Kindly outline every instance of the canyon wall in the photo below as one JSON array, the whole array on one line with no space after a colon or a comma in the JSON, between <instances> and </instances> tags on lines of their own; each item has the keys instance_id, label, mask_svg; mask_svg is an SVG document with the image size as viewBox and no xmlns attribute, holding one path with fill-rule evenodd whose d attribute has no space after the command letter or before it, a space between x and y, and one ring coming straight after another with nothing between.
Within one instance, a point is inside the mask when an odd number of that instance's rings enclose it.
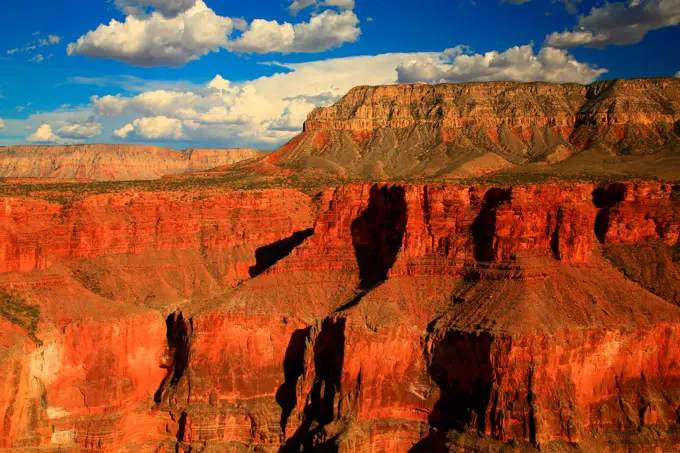
<instances>
[{"instance_id":1,"label":"canyon wall","mask_svg":"<svg viewBox=\"0 0 680 453\"><path fill-rule=\"evenodd\" d=\"M151 146L129 145L109 145L91 144L87 145L53 146L13 146L0 148L0 178L39 178L86 179L102 181L121 180L147 180L160 178L165 175L207 170L260 156L258 151L251 149L188 149L184 151Z\"/></svg>"},{"instance_id":2,"label":"canyon wall","mask_svg":"<svg viewBox=\"0 0 680 453\"><path fill-rule=\"evenodd\" d=\"M72 451L301 451L367 452L490 451L670 451L680 445L677 428L680 405L680 307L647 290L603 258L607 247L673 247L678 242L678 187L658 182L632 182L615 184L559 183L511 187L428 184L356 184L328 189L313 197L291 190L124 193L88 196L67 205L29 198L5 198L0 243L0 296L13 311L1 315L0 362L9 371L0 380L0 448ZM31 306L39 310L38 323L31 323Z\"/></svg>"},{"instance_id":3,"label":"canyon wall","mask_svg":"<svg viewBox=\"0 0 680 453\"><path fill-rule=\"evenodd\" d=\"M674 157L680 145L678 137L680 120L680 81L674 78L603 81L589 85L540 83L498 82L428 85L361 86L353 89L333 106L315 109L304 124L304 132L267 160L283 168L315 168L341 177L382 179L453 178L470 177L518 168L531 172L558 171L562 173L599 172L665 174L678 167ZM663 168L645 156L651 153L675 162Z\"/></svg>"}]
</instances>

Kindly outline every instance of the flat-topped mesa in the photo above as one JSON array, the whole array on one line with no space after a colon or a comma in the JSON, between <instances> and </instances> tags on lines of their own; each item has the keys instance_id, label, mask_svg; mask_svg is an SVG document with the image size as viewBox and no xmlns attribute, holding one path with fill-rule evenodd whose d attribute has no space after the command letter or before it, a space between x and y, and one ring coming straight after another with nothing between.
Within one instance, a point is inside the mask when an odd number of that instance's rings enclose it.
<instances>
[{"instance_id":1,"label":"flat-topped mesa","mask_svg":"<svg viewBox=\"0 0 680 453\"><path fill-rule=\"evenodd\" d=\"M0 177L19 178L49 178L109 180L141 180L156 179L169 174L180 174L210 169L219 166L227 165L259 156L259 152L252 149L188 149L184 151L151 146L131 145L89 144L85 145L53 146L13 146L0 148Z\"/></svg>"},{"instance_id":2,"label":"flat-topped mesa","mask_svg":"<svg viewBox=\"0 0 680 453\"><path fill-rule=\"evenodd\" d=\"M562 126L572 126L576 112L585 101L588 88L577 84L562 85L543 83L496 82L484 83L425 85L362 86L354 88L335 105L316 109L310 114L304 128L305 132L332 130L369 131L381 128L403 128L426 124L431 124L444 128L461 128L469 126L496 127L503 125L510 127L539 125Z\"/></svg>"},{"instance_id":3,"label":"flat-topped mesa","mask_svg":"<svg viewBox=\"0 0 680 453\"><path fill-rule=\"evenodd\" d=\"M402 128L425 124L433 124L442 128L462 128L471 126L490 127L519 127L536 126L575 127L577 123L590 120L594 123L621 124L633 121L648 124L656 122L673 123L680 118L680 82L673 79L640 79L598 82L591 85L542 83L502 82L426 85L359 86L354 88L335 105L316 109L310 114L304 128L305 132L335 130L370 131L379 128Z\"/></svg>"},{"instance_id":4,"label":"flat-topped mesa","mask_svg":"<svg viewBox=\"0 0 680 453\"><path fill-rule=\"evenodd\" d=\"M308 117L301 134L267 159L269 163L291 169L316 169L348 179L408 179L437 178L450 179L471 177L523 167L529 172L542 171L577 173L582 171L651 174L672 173L680 142L680 78L600 81L591 85L511 82L489 82L430 85L359 86L353 89L333 106L315 109ZM639 162L646 154L655 154L669 163L660 165L659 160Z\"/></svg>"}]
</instances>

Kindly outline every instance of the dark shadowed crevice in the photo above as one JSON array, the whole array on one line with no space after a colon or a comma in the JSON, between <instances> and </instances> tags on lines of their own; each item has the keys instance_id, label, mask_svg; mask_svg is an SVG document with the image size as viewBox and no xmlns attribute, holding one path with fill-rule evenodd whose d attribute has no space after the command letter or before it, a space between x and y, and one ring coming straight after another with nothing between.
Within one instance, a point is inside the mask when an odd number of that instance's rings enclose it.
<instances>
[{"instance_id":1,"label":"dark shadowed crevice","mask_svg":"<svg viewBox=\"0 0 680 453\"><path fill-rule=\"evenodd\" d=\"M304 361L306 345L310 337L311 327L296 330L292 335L286 350L283 367L284 369L284 382L277 391L276 396L276 400L282 410L280 422L282 433L285 434L288 420L294 409L297 403L297 383L299 379L304 373Z\"/></svg>"},{"instance_id":2,"label":"dark shadowed crevice","mask_svg":"<svg viewBox=\"0 0 680 453\"><path fill-rule=\"evenodd\" d=\"M154 400L157 404L162 402L164 393L168 387L172 387L177 385L184 375L189 362L190 338L190 321L184 318L183 313L178 311L170 315L166 318L166 337L168 345L168 350L169 360L164 366L169 371L154 395Z\"/></svg>"},{"instance_id":3,"label":"dark shadowed crevice","mask_svg":"<svg viewBox=\"0 0 680 453\"><path fill-rule=\"evenodd\" d=\"M316 451L318 447L314 445L315 434L327 425L339 417L336 405L341 389L341 381L345 350L345 333L346 319L332 317L324 320L314 342L313 351L314 359L315 379L311 391L307 397L307 404L304 409L302 424L280 450L282 452ZM300 370L291 370L294 374Z\"/></svg>"},{"instance_id":4,"label":"dark shadowed crevice","mask_svg":"<svg viewBox=\"0 0 680 453\"><path fill-rule=\"evenodd\" d=\"M473 251L475 260L484 262L493 261L495 257L494 242L496 230L496 207L511 200L511 189L493 188L486 192L481 210L471 225L470 230L473 240Z\"/></svg>"},{"instance_id":5,"label":"dark shadowed crevice","mask_svg":"<svg viewBox=\"0 0 680 453\"><path fill-rule=\"evenodd\" d=\"M492 426L487 427L486 413L490 403L492 391L493 367L491 360L491 347L493 340L491 334L456 331L452 330L445 333L443 337L438 341L430 354L426 353L429 364L428 371L432 379L440 389L440 398L435 405L429 417L431 432L411 449L409 453L418 453L427 451L447 452L445 435L446 431L454 429L459 431L476 430L483 433Z\"/></svg>"},{"instance_id":6,"label":"dark shadowed crevice","mask_svg":"<svg viewBox=\"0 0 680 453\"><path fill-rule=\"evenodd\" d=\"M596 188L593 192L592 197L593 204L600 209L595 218L594 231L596 236L600 243L605 243L609 227L611 213L611 209L624 200L626 193L626 185L619 183Z\"/></svg>"},{"instance_id":7,"label":"dark shadowed crevice","mask_svg":"<svg viewBox=\"0 0 680 453\"><path fill-rule=\"evenodd\" d=\"M255 251L256 264L249 269L249 273L251 277L255 277L263 273L276 263L290 254L294 248L300 245L313 234L314 230L312 228L296 232L289 237L259 248Z\"/></svg>"},{"instance_id":8,"label":"dark shadowed crevice","mask_svg":"<svg viewBox=\"0 0 680 453\"><path fill-rule=\"evenodd\" d=\"M176 437L179 442L183 442L185 437L186 431L187 418L187 414L186 412L182 412L178 421L178 431Z\"/></svg>"},{"instance_id":9,"label":"dark shadowed crevice","mask_svg":"<svg viewBox=\"0 0 680 453\"><path fill-rule=\"evenodd\" d=\"M563 221L563 213L561 210L557 210L556 217L555 228L551 235L550 240L550 245L552 253L554 259L560 260L560 241L559 234Z\"/></svg>"},{"instance_id":10,"label":"dark shadowed crevice","mask_svg":"<svg viewBox=\"0 0 680 453\"><path fill-rule=\"evenodd\" d=\"M351 225L352 240L359 269L360 277L359 291L366 291L375 287L387 279L387 274L394 264L402 245L407 219L405 192L404 188L400 186L389 187L387 186L380 188L375 184L370 190L369 205Z\"/></svg>"}]
</instances>

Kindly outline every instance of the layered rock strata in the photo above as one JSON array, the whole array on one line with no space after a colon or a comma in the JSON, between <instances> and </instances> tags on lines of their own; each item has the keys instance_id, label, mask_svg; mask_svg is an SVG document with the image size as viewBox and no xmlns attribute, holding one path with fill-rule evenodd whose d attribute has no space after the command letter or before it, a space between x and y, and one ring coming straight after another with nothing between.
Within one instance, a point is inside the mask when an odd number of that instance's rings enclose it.
<instances>
[{"instance_id":1,"label":"layered rock strata","mask_svg":"<svg viewBox=\"0 0 680 453\"><path fill-rule=\"evenodd\" d=\"M0 448L75 451L301 451L375 452L462 451L673 451L680 443L677 426L680 403L680 308L633 281L602 257L602 250L612 246L666 248L678 243L678 187L653 181L604 185L555 183L521 187L360 184L329 189L312 198L294 191L216 192L197 197L165 193L89 196L67 207L45 201L6 199L0 288L11 313L3 313L0 360L8 372L0 380ZM152 298L134 286L132 273L140 274L146 287L167 287ZM27 306L39 308L39 324L31 324ZM187 280L216 282L207 288L188 284ZM131 273L124 265L144 264ZM181 274L167 271L179 265Z\"/></svg>"},{"instance_id":2,"label":"layered rock strata","mask_svg":"<svg viewBox=\"0 0 680 453\"><path fill-rule=\"evenodd\" d=\"M176 174L207 170L218 166L222 166L257 157L261 155L258 151L251 149L188 149L184 151L150 146L89 144L87 145L53 146L13 146L0 148L0 177L13 178L85 179L102 181L121 180L147 180L160 178L165 175Z\"/></svg>"}]
</instances>

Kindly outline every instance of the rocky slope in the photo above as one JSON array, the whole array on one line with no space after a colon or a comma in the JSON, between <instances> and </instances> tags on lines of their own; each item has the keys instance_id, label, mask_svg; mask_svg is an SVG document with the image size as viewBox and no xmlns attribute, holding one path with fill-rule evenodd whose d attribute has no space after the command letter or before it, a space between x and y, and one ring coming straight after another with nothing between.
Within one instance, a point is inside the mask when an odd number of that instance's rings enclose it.
<instances>
[{"instance_id":1,"label":"rocky slope","mask_svg":"<svg viewBox=\"0 0 680 453\"><path fill-rule=\"evenodd\" d=\"M498 172L603 173L650 175L672 178L680 178L680 78L599 81L591 85L503 82L430 85L402 85L354 88L334 106L313 110L305 123L303 133L253 169L271 173L271 167L283 170L315 169L339 178L358 179L464 178Z\"/></svg>"},{"instance_id":2,"label":"rocky slope","mask_svg":"<svg viewBox=\"0 0 680 453\"><path fill-rule=\"evenodd\" d=\"M132 180L155 179L170 174L178 174L204 170L260 156L258 151L250 149L188 149L184 151L150 146L128 145L75 145L71 146L14 146L0 148L0 178L39 178L86 179L106 181L115 180Z\"/></svg>"},{"instance_id":3,"label":"rocky slope","mask_svg":"<svg viewBox=\"0 0 680 453\"><path fill-rule=\"evenodd\" d=\"M355 184L329 189L313 197L293 190L227 191L209 187L197 192L124 192L85 196L68 202L5 195L0 201L0 364L5 371L0 378L0 447L15 451L146 452L323 451L343 452L496 451L601 452L676 451L680 446L677 415L680 408L680 308L674 298L652 293L605 257L611 248L658 250L644 259L663 264L680 234L679 188L654 181L603 185L587 183L499 186Z\"/></svg>"}]
</instances>

